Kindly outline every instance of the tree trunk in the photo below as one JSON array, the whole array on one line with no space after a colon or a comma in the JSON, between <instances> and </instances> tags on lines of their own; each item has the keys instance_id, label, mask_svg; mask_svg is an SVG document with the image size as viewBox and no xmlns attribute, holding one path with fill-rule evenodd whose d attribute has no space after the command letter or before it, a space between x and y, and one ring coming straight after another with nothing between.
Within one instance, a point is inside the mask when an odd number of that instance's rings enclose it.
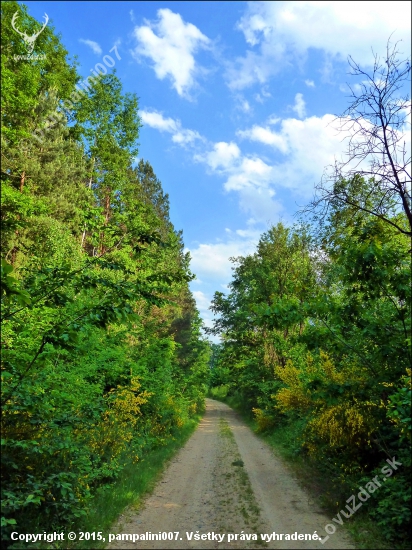
<instances>
[{"instance_id":1,"label":"tree trunk","mask_svg":"<svg viewBox=\"0 0 412 550\"><path fill-rule=\"evenodd\" d=\"M25 171L23 171L21 175L20 184L20 191L22 194L24 186L25 182Z\"/></svg>"},{"instance_id":2,"label":"tree trunk","mask_svg":"<svg viewBox=\"0 0 412 550\"><path fill-rule=\"evenodd\" d=\"M86 233L86 225L85 223L85 228L82 235L81 244L81 248L84 248L84 244ZM88 184L88 188L91 189L92 187L92 176L91 176Z\"/></svg>"}]
</instances>

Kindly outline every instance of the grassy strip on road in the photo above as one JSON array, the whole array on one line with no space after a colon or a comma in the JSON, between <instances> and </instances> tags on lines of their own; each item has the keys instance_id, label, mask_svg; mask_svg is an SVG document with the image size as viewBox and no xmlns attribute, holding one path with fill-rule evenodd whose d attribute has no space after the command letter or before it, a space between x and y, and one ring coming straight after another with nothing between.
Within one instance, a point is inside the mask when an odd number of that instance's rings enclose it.
<instances>
[{"instance_id":1,"label":"grassy strip on road","mask_svg":"<svg viewBox=\"0 0 412 550\"><path fill-rule=\"evenodd\" d=\"M225 396L217 391L209 393L208 397L223 402L237 411L241 416L243 420L252 430L259 437L267 443L283 458L298 481L307 491L312 499L318 503L332 519L339 511L336 507L334 480L329 477L325 471L320 469L312 459L297 452L297 440L301 429L298 425L278 425L265 432L259 431L257 423L253 417L245 409L245 405L235 396ZM392 550L394 545L383 540L379 527L361 510L346 522L343 527L349 532L356 547L360 550L367 550L373 548L380 550Z\"/></svg>"},{"instance_id":2,"label":"grassy strip on road","mask_svg":"<svg viewBox=\"0 0 412 550\"><path fill-rule=\"evenodd\" d=\"M226 419L220 418L219 423L219 432L223 445L216 470L213 477L213 487L216 501L215 505L220 510L218 531L225 533L244 531L252 534L263 532L264 528L261 524L260 509L255 497L248 475L243 466L244 466L234 435ZM267 547L267 543L259 537L256 541L245 543L245 548Z\"/></svg>"}]
</instances>

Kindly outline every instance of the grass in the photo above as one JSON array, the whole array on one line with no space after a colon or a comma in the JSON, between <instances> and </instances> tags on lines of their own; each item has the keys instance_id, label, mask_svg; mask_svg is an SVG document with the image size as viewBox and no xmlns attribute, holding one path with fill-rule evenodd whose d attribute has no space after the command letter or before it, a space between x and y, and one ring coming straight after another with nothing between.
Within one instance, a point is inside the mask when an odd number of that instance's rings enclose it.
<instances>
[{"instance_id":1,"label":"grass","mask_svg":"<svg viewBox=\"0 0 412 550\"><path fill-rule=\"evenodd\" d=\"M208 397L221 401L233 408L241 415L244 422L263 440L271 446L286 463L301 485L309 494L312 499L319 504L331 521L341 507L336 508L336 501L341 497L349 498L352 492L336 497L336 485L333 478L308 457L299 452L298 438L302 432L302 426L297 422L293 424L275 426L270 432L259 433L257 424L249 411L245 410L245 403L237 396L227 396L219 392L209 393ZM373 548L381 550L388 550L393 549L393 544L384 540L380 529L362 510L357 513L338 529L345 528L350 535L357 549L366 550Z\"/></svg>"},{"instance_id":2,"label":"grass","mask_svg":"<svg viewBox=\"0 0 412 550\"><path fill-rule=\"evenodd\" d=\"M219 423L219 431L220 435L225 442L224 449L219 459L219 474L214 476L215 489L214 489L220 504L226 508L220 519L221 523L220 528L221 532L236 532L243 528L243 526L234 524L227 524L226 520L236 518L242 515L244 522L244 527L251 530L252 534L261 531L260 526L260 509L258 505L247 473L243 467L244 463L241 459L238 447L233 433L226 419L220 418ZM267 543L259 538L253 542L251 547L266 547ZM226 483L222 484L221 479L222 475L225 479ZM221 497L225 495L225 500Z\"/></svg>"},{"instance_id":3,"label":"grass","mask_svg":"<svg viewBox=\"0 0 412 550\"><path fill-rule=\"evenodd\" d=\"M152 491L167 463L185 443L195 430L201 417L199 416L189 422L169 439L166 445L143 454L138 463L126 466L117 480L109 486L100 489L96 494L93 505L86 518L82 518L82 524L71 530L77 532L102 532L104 537L109 532L111 527L126 507L132 507L135 511L139 508L145 495ZM82 541L73 544L70 548L83 549L90 549L90 541ZM105 548L108 542L106 537L106 542L98 541L93 541L93 548Z\"/></svg>"}]
</instances>

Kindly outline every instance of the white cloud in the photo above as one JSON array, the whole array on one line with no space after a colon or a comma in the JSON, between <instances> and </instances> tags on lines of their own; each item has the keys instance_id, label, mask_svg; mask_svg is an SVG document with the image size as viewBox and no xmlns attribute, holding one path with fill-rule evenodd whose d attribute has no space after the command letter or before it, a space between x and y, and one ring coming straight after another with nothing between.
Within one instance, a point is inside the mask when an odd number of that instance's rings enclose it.
<instances>
[{"instance_id":1,"label":"white cloud","mask_svg":"<svg viewBox=\"0 0 412 550\"><path fill-rule=\"evenodd\" d=\"M167 132L172 134L172 141L180 145L185 146L192 144L197 140L203 140L202 136L196 131L188 129L182 128L181 122L170 117L165 118L162 114L156 111L151 111L141 110L139 113L143 123L148 126L163 132Z\"/></svg>"},{"instance_id":2,"label":"white cloud","mask_svg":"<svg viewBox=\"0 0 412 550\"><path fill-rule=\"evenodd\" d=\"M190 253L192 259L190 265L192 272L199 276L203 280L208 280L215 284L227 284L231 281L233 263L228 259L232 257L244 256L253 252L255 249L261 233L262 232L248 229L241 236L241 230L236 231L234 236L230 233L227 241L223 242L199 244L196 248L187 249Z\"/></svg>"},{"instance_id":3,"label":"white cloud","mask_svg":"<svg viewBox=\"0 0 412 550\"><path fill-rule=\"evenodd\" d=\"M233 90L239 90L248 87L255 83L263 84L268 81L270 77L282 68L286 59L286 54L285 49L281 44L262 58L261 54L248 50L245 57L238 57L234 63L230 63L226 73L226 77L229 87Z\"/></svg>"},{"instance_id":4,"label":"white cloud","mask_svg":"<svg viewBox=\"0 0 412 550\"><path fill-rule=\"evenodd\" d=\"M266 127L254 126L250 129L240 132L242 136L269 146L275 150L276 155L270 166L269 178L270 184L270 189L278 190L282 187L291 189L302 198L304 203L313 193L314 185L320 182L325 172L337 162L348 161L348 138L352 138L352 145L363 138L357 132L361 123L364 128L370 127L370 123L365 120L356 122L351 119L342 120L340 130L338 128L339 123L333 114L327 114L321 117L312 116L301 120L294 118L285 119L280 123L278 131ZM404 132L399 134L399 143L405 143L407 156L410 156L410 126L405 124ZM358 166L359 159L352 160L345 168L346 172L357 169L365 169L373 159L369 158Z\"/></svg>"},{"instance_id":5,"label":"white cloud","mask_svg":"<svg viewBox=\"0 0 412 550\"><path fill-rule=\"evenodd\" d=\"M246 114L251 115L253 111L253 109L248 100L246 100L241 94L237 94L233 96L235 107L238 110Z\"/></svg>"},{"instance_id":6,"label":"white cloud","mask_svg":"<svg viewBox=\"0 0 412 550\"><path fill-rule=\"evenodd\" d=\"M278 131L256 125L249 129L241 132L242 137L259 142L272 147L283 156L271 165L270 177L273 188L286 187L294 190L305 199L310 196L316 183L320 181L326 167L334 164L335 160L340 160L344 157L347 147L347 141L343 138L348 137L349 132L338 132L334 115L327 114L321 117L314 116L299 120L295 118L284 119L281 123Z\"/></svg>"},{"instance_id":7,"label":"white cloud","mask_svg":"<svg viewBox=\"0 0 412 550\"><path fill-rule=\"evenodd\" d=\"M220 142L215 144L209 152L195 155L195 160L206 163L212 171L223 175L227 178L224 184L225 192L238 192L240 208L245 212L249 213L260 222L266 223L275 221L281 209L280 204L273 200L276 193L271 186L272 176L272 167L257 156L244 156L235 142Z\"/></svg>"},{"instance_id":8,"label":"white cloud","mask_svg":"<svg viewBox=\"0 0 412 550\"><path fill-rule=\"evenodd\" d=\"M390 35L395 31L394 40L405 39L404 53L407 53L410 36L411 4L404 1L375 1L372 8L370 2L362 1L293 1L259 2L248 2L246 12L238 25L251 49L247 50L244 56L239 58L230 67L227 74L228 84L233 89L240 89L255 83L264 83L272 76L294 61L303 59L310 48L322 50L326 56L325 79L330 75L332 59L344 59L351 54L359 63L369 65L373 62L371 47L381 55Z\"/></svg>"},{"instance_id":9,"label":"white cloud","mask_svg":"<svg viewBox=\"0 0 412 550\"><path fill-rule=\"evenodd\" d=\"M315 84L313 80L307 79L305 81L306 86L311 87L315 87Z\"/></svg>"},{"instance_id":10,"label":"white cloud","mask_svg":"<svg viewBox=\"0 0 412 550\"><path fill-rule=\"evenodd\" d=\"M243 157L240 164L233 170L225 184L225 188L228 190L235 190L239 191L243 189L252 187L253 186L258 188L265 187L264 182L270 180L271 167L258 157Z\"/></svg>"},{"instance_id":11,"label":"white cloud","mask_svg":"<svg viewBox=\"0 0 412 550\"><path fill-rule=\"evenodd\" d=\"M198 310L201 311L207 311L210 305L210 299L201 291L192 291L192 294L196 301Z\"/></svg>"},{"instance_id":12,"label":"white cloud","mask_svg":"<svg viewBox=\"0 0 412 550\"><path fill-rule=\"evenodd\" d=\"M263 104L265 100L265 98L269 98L273 96L271 94L268 90L266 86L261 89L261 93L257 93L254 97L256 101Z\"/></svg>"},{"instance_id":13,"label":"white cloud","mask_svg":"<svg viewBox=\"0 0 412 550\"><path fill-rule=\"evenodd\" d=\"M149 126L158 130L172 133L177 132L180 125L180 123L169 117L165 118L162 114L156 111L149 111L141 110L139 113L143 123Z\"/></svg>"},{"instance_id":14,"label":"white cloud","mask_svg":"<svg viewBox=\"0 0 412 550\"><path fill-rule=\"evenodd\" d=\"M299 117L300 118L304 118L306 113L306 106L305 102L303 98L303 94L299 93L298 92L295 96L295 103L292 109L295 113L296 112Z\"/></svg>"},{"instance_id":15,"label":"white cloud","mask_svg":"<svg viewBox=\"0 0 412 550\"><path fill-rule=\"evenodd\" d=\"M246 99L242 99L240 102L239 107L243 112L247 113L251 111L251 107L249 103Z\"/></svg>"},{"instance_id":16,"label":"white cloud","mask_svg":"<svg viewBox=\"0 0 412 550\"><path fill-rule=\"evenodd\" d=\"M193 296L196 302L197 309L198 309L204 325L210 328L213 326L213 319L214 315L209 309L212 300L213 292L206 292L199 290L191 290ZM220 339L215 337L208 336L208 338L217 343L218 343Z\"/></svg>"},{"instance_id":17,"label":"white cloud","mask_svg":"<svg viewBox=\"0 0 412 550\"><path fill-rule=\"evenodd\" d=\"M340 159L346 150L347 144L341 140L345 137L336 130L335 119L333 115L327 114L322 117L310 117L303 120L299 120L292 118L284 120L281 125L280 134L287 144L288 152L286 158L274 167L275 183L298 190L302 196L307 196L312 193L314 185L320 181L326 166L334 164L335 159Z\"/></svg>"},{"instance_id":18,"label":"white cloud","mask_svg":"<svg viewBox=\"0 0 412 550\"><path fill-rule=\"evenodd\" d=\"M274 115L271 115L268 119L267 123L270 125L274 125L280 122L281 122L282 119L281 118Z\"/></svg>"},{"instance_id":19,"label":"white cloud","mask_svg":"<svg viewBox=\"0 0 412 550\"><path fill-rule=\"evenodd\" d=\"M79 39L79 42L84 44L88 46L92 49L93 53L97 55L101 55L103 53L102 49L98 43L94 41L87 39Z\"/></svg>"},{"instance_id":20,"label":"white cloud","mask_svg":"<svg viewBox=\"0 0 412 550\"><path fill-rule=\"evenodd\" d=\"M143 56L152 60L155 73L158 79L170 78L172 86L180 96L188 98L190 91L196 83L196 78L202 70L196 63L194 55L198 50L209 46L210 40L193 24L184 22L180 14L172 12L169 8L157 10L158 21L154 22L145 20L145 24L141 26L135 26L134 35L137 41L137 45L133 52L134 57L138 60Z\"/></svg>"},{"instance_id":21,"label":"white cloud","mask_svg":"<svg viewBox=\"0 0 412 550\"><path fill-rule=\"evenodd\" d=\"M240 150L236 143L232 142L229 143L225 142L219 142L214 144L213 149L207 153L202 155L195 155L195 160L201 161L205 161L212 170L227 169L233 165L234 161L240 157Z\"/></svg>"},{"instance_id":22,"label":"white cloud","mask_svg":"<svg viewBox=\"0 0 412 550\"><path fill-rule=\"evenodd\" d=\"M172 137L173 142L183 146L189 145L193 144L196 140L203 140L202 136L196 131L188 129L181 129L175 133Z\"/></svg>"},{"instance_id":23,"label":"white cloud","mask_svg":"<svg viewBox=\"0 0 412 550\"><path fill-rule=\"evenodd\" d=\"M228 290L228 284L232 279L232 269L235 264L228 259L230 258L244 256L254 253L262 231L252 228L253 224L248 222L248 226L246 229L233 231L226 227L227 240L213 243L203 243L185 250L190 252L191 258L191 262L190 266L192 271L205 282L201 285L201 290L197 288L192 291L205 326L212 327L214 314L209 309L214 292L219 288L226 293Z\"/></svg>"},{"instance_id":24,"label":"white cloud","mask_svg":"<svg viewBox=\"0 0 412 550\"><path fill-rule=\"evenodd\" d=\"M281 134L274 132L269 128L255 125L253 127L247 130L243 131L238 131L237 133L240 137L245 138L272 146L278 149L283 153L286 153L288 150L288 145L285 139ZM280 121L278 120L271 119L272 121L268 123L274 124Z\"/></svg>"}]
</instances>

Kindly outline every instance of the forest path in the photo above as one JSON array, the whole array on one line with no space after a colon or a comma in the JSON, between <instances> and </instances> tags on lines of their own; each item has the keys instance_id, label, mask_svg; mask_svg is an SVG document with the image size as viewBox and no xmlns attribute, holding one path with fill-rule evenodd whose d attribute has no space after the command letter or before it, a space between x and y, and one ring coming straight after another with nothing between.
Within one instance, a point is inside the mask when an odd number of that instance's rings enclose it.
<instances>
[{"instance_id":1,"label":"forest path","mask_svg":"<svg viewBox=\"0 0 412 550\"><path fill-rule=\"evenodd\" d=\"M337 524L337 531L323 544L318 540L276 540L262 545L260 533L313 534L316 530L320 536L324 536L324 527L332 522L332 518L325 515L311 498L298 484L289 470L270 448L249 429L233 409L218 401L207 399L206 413L192 437L173 459L152 494L146 500L142 509L138 512L129 509L111 529L111 533L138 534L166 532L179 532L177 540L147 541L112 541L108 549L157 548L161 549L246 548L312 549L316 548L335 549L355 548ZM240 535L242 531L248 534L257 534L259 541L228 540L228 533ZM196 533L200 535L214 534L215 540L193 540ZM216 539L216 534L225 535L221 543Z\"/></svg>"}]
</instances>

